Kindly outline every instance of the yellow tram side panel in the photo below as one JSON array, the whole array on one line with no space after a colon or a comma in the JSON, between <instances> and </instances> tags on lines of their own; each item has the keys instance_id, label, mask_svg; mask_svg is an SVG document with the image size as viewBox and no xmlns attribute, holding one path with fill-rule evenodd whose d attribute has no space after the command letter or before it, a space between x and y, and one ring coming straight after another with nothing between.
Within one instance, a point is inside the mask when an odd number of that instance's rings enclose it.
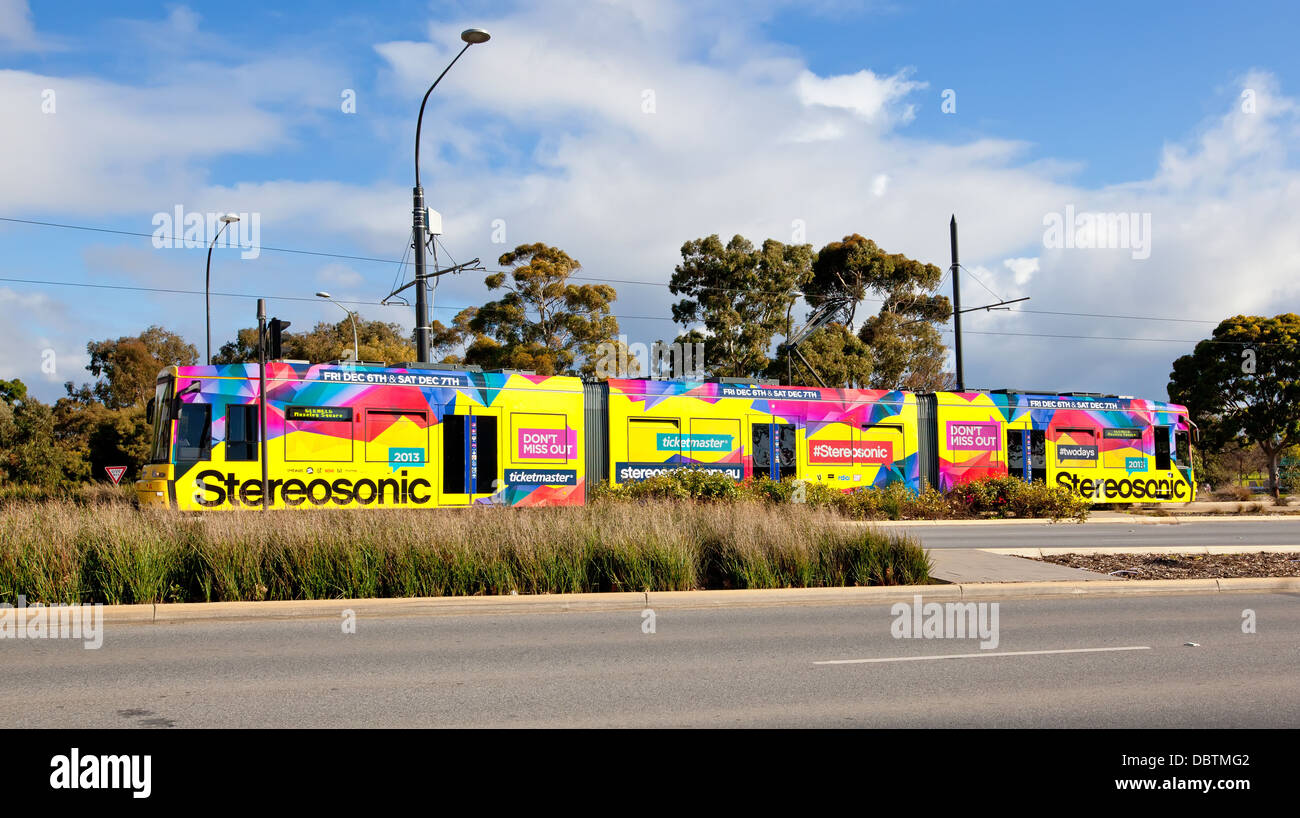
<instances>
[{"instance_id":1,"label":"yellow tram side panel","mask_svg":"<svg viewBox=\"0 0 1300 818\"><path fill-rule=\"evenodd\" d=\"M511 372L498 386L455 388L454 407L444 415L490 417L496 420L496 474L479 474L479 492L449 491L443 472L446 422L439 422L419 387L389 387L384 399L364 399L351 407L350 435L324 434L312 422L275 418L268 423L268 480L273 489L271 508L451 507L484 504L556 505L582 503L584 442L581 380L557 376L543 379ZM260 507L261 463L257 460L227 461L225 439L218 439L215 421L210 457L174 476L174 504L184 511ZM175 474L179 467L167 464L146 469ZM563 486L536 481L539 474L549 480L561 474ZM203 392L221 377L203 377ZM268 379L268 389L293 379ZM283 411L287 408L274 401L271 407ZM510 475L521 478L519 483L508 482Z\"/></svg>"},{"instance_id":2,"label":"yellow tram side panel","mask_svg":"<svg viewBox=\"0 0 1300 818\"><path fill-rule=\"evenodd\" d=\"M1195 482L1190 463L1179 463L1172 433L1190 430L1184 407L1139 399L1121 399L1121 410L1088 414L1070 409L1054 412L1044 434L1047 483L1064 487L1095 502L1187 502L1195 497ZM1008 432L1033 429L1030 409L1010 406L1008 396L983 393L947 393L937 393L937 440L940 488L945 490L966 481L1008 474ZM1156 470L1155 441L1158 426L1169 428L1171 460L1169 469Z\"/></svg>"},{"instance_id":3,"label":"yellow tram side panel","mask_svg":"<svg viewBox=\"0 0 1300 818\"><path fill-rule=\"evenodd\" d=\"M695 464L725 469L734 477L754 478L752 437L754 425L790 424L795 426L797 478L825 482L845 490L886 482L891 468L904 478L917 462L917 404L915 395L895 392L889 403L896 413L864 429L861 420L870 414L869 407L879 393L862 390L833 390L844 399L831 401L756 400L700 394L716 383L680 383L681 394L655 393L641 381L612 381L609 396L609 476L614 484L645 478L679 466ZM756 411L756 402L774 411ZM817 427L810 435L807 430L811 424Z\"/></svg>"}]
</instances>

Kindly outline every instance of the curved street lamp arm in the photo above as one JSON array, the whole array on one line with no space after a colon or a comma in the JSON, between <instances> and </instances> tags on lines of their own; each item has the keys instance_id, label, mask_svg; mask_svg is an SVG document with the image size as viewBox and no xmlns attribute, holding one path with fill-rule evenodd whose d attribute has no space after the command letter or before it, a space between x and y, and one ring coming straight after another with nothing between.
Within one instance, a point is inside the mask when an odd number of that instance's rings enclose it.
<instances>
[{"instance_id":1,"label":"curved street lamp arm","mask_svg":"<svg viewBox=\"0 0 1300 818\"><path fill-rule=\"evenodd\" d=\"M327 299L329 302L334 304L347 313L351 320L354 336L354 360L359 360L359 349L356 319L356 313L337 302L332 299Z\"/></svg>"},{"instance_id":2,"label":"curved street lamp arm","mask_svg":"<svg viewBox=\"0 0 1300 818\"><path fill-rule=\"evenodd\" d=\"M205 307L206 341L206 351L207 365L211 365L210 299L210 274L212 251L222 232L229 226L230 222L223 221L222 225L214 236L209 246L205 276Z\"/></svg>"},{"instance_id":3,"label":"curved street lamp arm","mask_svg":"<svg viewBox=\"0 0 1300 818\"><path fill-rule=\"evenodd\" d=\"M416 187L420 187L419 162L420 140L423 115L427 101L433 90L454 64L473 43L467 43L437 78L426 92L422 100L417 121L417 126L415 146L415 169Z\"/></svg>"}]
</instances>

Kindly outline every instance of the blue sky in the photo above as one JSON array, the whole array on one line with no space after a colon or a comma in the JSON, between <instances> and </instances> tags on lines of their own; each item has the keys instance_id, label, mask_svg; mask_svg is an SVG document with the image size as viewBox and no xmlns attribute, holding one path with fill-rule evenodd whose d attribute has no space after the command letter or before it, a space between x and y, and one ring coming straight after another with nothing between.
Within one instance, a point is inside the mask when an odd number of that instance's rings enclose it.
<instances>
[{"instance_id":1,"label":"blue sky","mask_svg":"<svg viewBox=\"0 0 1300 818\"><path fill-rule=\"evenodd\" d=\"M946 267L948 214L962 222L962 264L1001 298L1029 296L1028 309L1182 319L1137 321L1022 312L973 315L966 323L967 384L1102 391L1163 398L1170 362L1223 316L1295 311L1300 239L1287 217L1298 206L1295 11L1284 3L1256 3L1246 11L1170 3L1039 6L1008 3L382 3L271 3L243 8L140 2L105 4L0 0L0 104L9 116L0 143L0 216L151 233L157 213L257 213L261 245L382 258L386 263L217 248L213 291L273 297L271 311L301 327L342 314L310 295L321 288L356 303L366 317L411 324L410 310L376 305L397 278L408 231L415 112L424 89L457 50L461 29L481 24L494 39L469 51L434 94L426 115L421 168L430 205L444 215L443 249L459 262L478 255L491 267L506 248L537 240L560 246L584 263L584 277L660 282L619 286L618 314L630 342L673 337L666 284L683 241L712 233L823 244L858 231L888 248ZM85 341L134 333L155 322L180 331L203 351L203 297L0 282L0 378L21 377L45 400L59 396L63 380L84 380ZM149 239L0 223L0 277L201 290L205 250L155 248ZM1067 208L1148 218L1150 251L1047 247L1044 221ZM481 277L461 274L439 284L436 319L487 299ZM253 322L251 298L214 298L214 347ZM990 294L968 276L962 299L973 306ZM42 371L47 349L57 353L55 372ZM940 109L948 89L955 93L955 113ZM341 110L348 91L355 94L355 114Z\"/></svg>"}]
</instances>

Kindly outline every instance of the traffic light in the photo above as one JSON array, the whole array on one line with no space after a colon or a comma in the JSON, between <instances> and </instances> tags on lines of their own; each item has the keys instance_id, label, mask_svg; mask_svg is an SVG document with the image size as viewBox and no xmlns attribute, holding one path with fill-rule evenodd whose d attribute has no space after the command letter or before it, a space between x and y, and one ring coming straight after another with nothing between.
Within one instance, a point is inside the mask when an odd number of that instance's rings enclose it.
<instances>
[{"instance_id":1,"label":"traffic light","mask_svg":"<svg viewBox=\"0 0 1300 818\"><path fill-rule=\"evenodd\" d=\"M268 352L268 360L278 360L283 357L282 350L282 334L283 330L292 324L288 321L283 321L277 318L272 318L269 325Z\"/></svg>"}]
</instances>

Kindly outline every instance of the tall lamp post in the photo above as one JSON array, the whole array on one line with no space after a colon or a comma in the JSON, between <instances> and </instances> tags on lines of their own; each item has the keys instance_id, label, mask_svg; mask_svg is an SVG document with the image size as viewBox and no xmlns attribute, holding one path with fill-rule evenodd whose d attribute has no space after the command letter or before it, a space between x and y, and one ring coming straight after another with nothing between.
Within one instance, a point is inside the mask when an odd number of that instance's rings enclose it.
<instances>
[{"instance_id":1,"label":"tall lamp post","mask_svg":"<svg viewBox=\"0 0 1300 818\"><path fill-rule=\"evenodd\" d=\"M354 337L354 349L353 362L359 361L359 353L356 318L356 313L333 300L329 292L317 291L316 296L329 301L345 311L351 319Z\"/></svg>"},{"instance_id":2,"label":"tall lamp post","mask_svg":"<svg viewBox=\"0 0 1300 818\"><path fill-rule=\"evenodd\" d=\"M425 284L426 209L423 190L420 182L419 167L420 140L423 114L429 96L443 77L472 44L486 43L491 37L486 30L473 28L462 32L461 38L466 44L427 90L422 101L418 115L415 145L415 185L413 191L413 241L415 273L417 354L420 362L430 362L431 356L429 308Z\"/></svg>"},{"instance_id":3,"label":"tall lamp post","mask_svg":"<svg viewBox=\"0 0 1300 818\"><path fill-rule=\"evenodd\" d=\"M239 217L234 214L229 213L219 218L222 224L210 244L208 252L205 279L205 303L206 325L206 353L208 366L212 365L211 343L210 298L210 277L212 250L223 231L231 224L240 221Z\"/></svg>"}]
</instances>

